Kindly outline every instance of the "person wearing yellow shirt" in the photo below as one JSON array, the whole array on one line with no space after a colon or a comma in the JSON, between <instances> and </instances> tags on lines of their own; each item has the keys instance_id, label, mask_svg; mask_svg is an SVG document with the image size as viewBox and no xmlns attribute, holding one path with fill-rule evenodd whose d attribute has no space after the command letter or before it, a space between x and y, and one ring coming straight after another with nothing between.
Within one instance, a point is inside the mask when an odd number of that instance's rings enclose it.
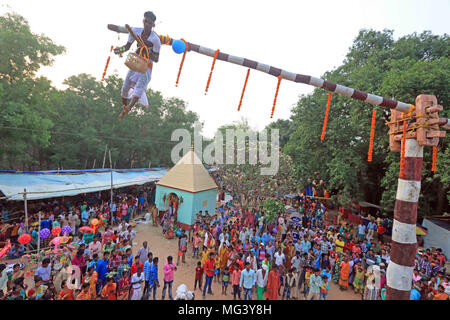
<instances>
[{"instance_id":1,"label":"person wearing yellow shirt","mask_svg":"<svg viewBox=\"0 0 450 320\"><path fill-rule=\"evenodd\" d=\"M339 235L336 240L335 243L335 252L343 253L343 249L345 244L344 241L343 241L341 236Z\"/></svg>"}]
</instances>

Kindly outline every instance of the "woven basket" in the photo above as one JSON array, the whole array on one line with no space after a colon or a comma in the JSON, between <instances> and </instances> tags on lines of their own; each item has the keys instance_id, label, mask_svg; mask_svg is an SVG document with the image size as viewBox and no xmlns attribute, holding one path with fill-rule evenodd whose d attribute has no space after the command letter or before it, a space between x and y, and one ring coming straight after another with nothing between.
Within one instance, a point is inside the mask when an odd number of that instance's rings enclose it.
<instances>
[{"instance_id":1,"label":"woven basket","mask_svg":"<svg viewBox=\"0 0 450 320\"><path fill-rule=\"evenodd\" d=\"M129 53L126 59L125 64L128 68L136 72L142 73L146 73L148 65L148 61L144 58L133 52L132 52L130 53Z\"/></svg>"}]
</instances>

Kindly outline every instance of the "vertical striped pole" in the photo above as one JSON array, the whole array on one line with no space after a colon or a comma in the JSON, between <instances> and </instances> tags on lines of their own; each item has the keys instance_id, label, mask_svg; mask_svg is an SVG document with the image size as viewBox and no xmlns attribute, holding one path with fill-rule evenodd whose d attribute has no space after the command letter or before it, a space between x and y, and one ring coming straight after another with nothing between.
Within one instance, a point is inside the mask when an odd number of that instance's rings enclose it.
<instances>
[{"instance_id":1,"label":"vertical striped pole","mask_svg":"<svg viewBox=\"0 0 450 320\"><path fill-rule=\"evenodd\" d=\"M406 139L404 169L399 175L398 184L394 214L394 219L392 233L392 242L390 260L387 270L387 300L409 300L415 259L417 249L416 232L417 211L418 201L420 193L422 172L423 152L423 146L420 146L415 138L413 139Z\"/></svg>"}]
</instances>

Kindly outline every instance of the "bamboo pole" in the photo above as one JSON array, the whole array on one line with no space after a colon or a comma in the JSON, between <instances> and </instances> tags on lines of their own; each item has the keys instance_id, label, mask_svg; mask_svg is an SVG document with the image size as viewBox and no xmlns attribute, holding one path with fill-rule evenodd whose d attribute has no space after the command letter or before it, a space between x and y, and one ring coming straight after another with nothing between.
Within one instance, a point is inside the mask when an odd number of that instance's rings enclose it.
<instances>
[{"instance_id":1,"label":"bamboo pole","mask_svg":"<svg viewBox=\"0 0 450 320\"><path fill-rule=\"evenodd\" d=\"M111 181L111 189L110 206L110 217L111 225L113 222L113 216L112 212L113 198L113 175L112 164L111 151L109 148L109 159L110 163Z\"/></svg>"},{"instance_id":2,"label":"bamboo pole","mask_svg":"<svg viewBox=\"0 0 450 320\"><path fill-rule=\"evenodd\" d=\"M27 234L28 232L28 218L27 201L27 196L26 189L25 187L23 196L24 200L24 204L25 216L25 228Z\"/></svg>"},{"instance_id":3,"label":"bamboo pole","mask_svg":"<svg viewBox=\"0 0 450 320\"><path fill-rule=\"evenodd\" d=\"M108 146L106 143L105 149L103 161L102 169L104 169L105 164L106 156Z\"/></svg>"},{"instance_id":4,"label":"bamboo pole","mask_svg":"<svg viewBox=\"0 0 450 320\"><path fill-rule=\"evenodd\" d=\"M41 223L41 213L39 210L38 217L38 236L37 251L39 255L40 249L40 239Z\"/></svg>"}]
</instances>

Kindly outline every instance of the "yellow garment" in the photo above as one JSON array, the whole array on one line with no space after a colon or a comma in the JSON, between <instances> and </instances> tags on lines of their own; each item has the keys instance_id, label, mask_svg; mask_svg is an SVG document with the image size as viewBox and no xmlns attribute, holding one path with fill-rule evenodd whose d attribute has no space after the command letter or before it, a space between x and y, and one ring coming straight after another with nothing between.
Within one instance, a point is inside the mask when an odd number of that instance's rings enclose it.
<instances>
[{"instance_id":1,"label":"yellow garment","mask_svg":"<svg viewBox=\"0 0 450 320\"><path fill-rule=\"evenodd\" d=\"M341 252L343 252L343 248L345 244L344 241L337 239L335 242L336 245L335 250L337 252L343 253Z\"/></svg>"}]
</instances>

